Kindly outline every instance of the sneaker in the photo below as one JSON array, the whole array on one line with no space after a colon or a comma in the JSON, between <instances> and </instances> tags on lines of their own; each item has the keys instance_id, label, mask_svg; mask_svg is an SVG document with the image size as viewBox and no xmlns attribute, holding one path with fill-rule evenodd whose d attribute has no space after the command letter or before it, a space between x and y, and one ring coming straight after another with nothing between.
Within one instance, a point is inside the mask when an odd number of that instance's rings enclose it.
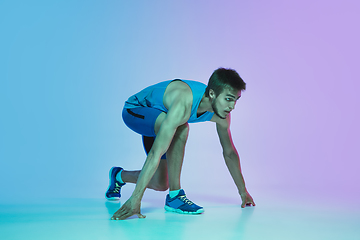
<instances>
[{"instance_id":1,"label":"sneaker","mask_svg":"<svg viewBox=\"0 0 360 240\"><path fill-rule=\"evenodd\" d=\"M112 167L109 173L109 186L107 191L105 195L108 200L119 200L121 196L120 190L121 192L121 187L125 185L125 183L120 183L120 182L116 180L116 175L124 168L118 167Z\"/></svg>"},{"instance_id":2,"label":"sneaker","mask_svg":"<svg viewBox=\"0 0 360 240\"><path fill-rule=\"evenodd\" d=\"M178 195L173 198L170 198L169 194L166 196L165 209L167 211L175 212L185 214L200 214L200 213L204 212L204 208L197 205L188 199L185 194L184 190L181 189Z\"/></svg>"}]
</instances>

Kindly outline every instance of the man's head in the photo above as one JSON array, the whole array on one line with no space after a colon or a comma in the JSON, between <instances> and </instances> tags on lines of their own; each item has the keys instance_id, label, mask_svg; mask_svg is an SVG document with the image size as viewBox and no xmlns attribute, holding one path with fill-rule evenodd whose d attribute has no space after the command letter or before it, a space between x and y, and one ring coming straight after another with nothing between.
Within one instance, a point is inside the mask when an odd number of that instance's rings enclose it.
<instances>
[{"instance_id":1,"label":"man's head","mask_svg":"<svg viewBox=\"0 0 360 240\"><path fill-rule=\"evenodd\" d=\"M220 68L215 70L211 76L207 87L205 92L205 96L210 98L214 112L219 118L225 119L228 114L234 109L236 102L241 96L241 91L246 89L246 84L235 70L231 69Z\"/></svg>"},{"instance_id":2,"label":"man's head","mask_svg":"<svg viewBox=\"0 0 360 240\"><path fill-rule=\"evenodd\" d=\"M209 92L211 88L215 92L216 96L217 96L222 93L225 88L231 88L235 90L241 91L246 89L246 84L236 71L232 69L221 68L217 68L212 74L210 78L205 92L205 96L209 98Z\"/></svg>"}]
</instances>

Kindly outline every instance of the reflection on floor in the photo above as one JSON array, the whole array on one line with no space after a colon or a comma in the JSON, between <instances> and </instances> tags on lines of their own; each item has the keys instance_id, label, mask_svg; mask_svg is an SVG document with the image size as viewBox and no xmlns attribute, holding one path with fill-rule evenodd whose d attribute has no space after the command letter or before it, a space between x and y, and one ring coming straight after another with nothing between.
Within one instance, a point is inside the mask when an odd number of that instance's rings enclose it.
<instances>
[{"instance_id":1,"label":"reflection on floor","mask_svg":"<svg viewBox=\"0 0 360 240\"><path fill-rule=\"evenodd\" d=\"M163 211L165 193L155 193L146 196L143 201L142 208L142 213L146 215L147 219L138 219L134 217L125 221L111 221L110 217L120 206L120 202L111 202L104 199L65 199L45 200L22 203L8 203L0 205L0 239L8 240L15 239L34 239L38 240L47 239L88 239L174 239L245 239L249 240L256 239L276 240L285 239L289 240L306 239L360 239L360 212L358 208L336 208L332 206L320 205L311 207L298 203L279 203L275 200L267 200L258 198L256 207L241 209L238 203L238 199L205 198L195 197L190 198L198 204L204 206L206 213L199 215L182 215Z\"/></svg>"}]
</instances>

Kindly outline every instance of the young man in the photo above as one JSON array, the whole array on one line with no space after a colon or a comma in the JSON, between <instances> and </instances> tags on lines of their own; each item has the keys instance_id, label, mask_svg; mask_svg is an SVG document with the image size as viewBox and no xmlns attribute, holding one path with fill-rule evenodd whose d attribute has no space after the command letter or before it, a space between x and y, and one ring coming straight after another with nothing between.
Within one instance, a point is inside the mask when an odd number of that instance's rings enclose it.
<instances>
[{"instance_id":1,"label":"young man","mask_svg":"<svg viewBox=\"0 0 360 240\"><path fill-rule=\"evenodd\" d=\"M190 201L186 196L180 185L180 175L183 161L185 145L187 140L189 128L188 123L211 121L216 123L217 131L223 150L224 159L231 175L237 187L242 200L241 207L255 204L251 196L247 191L241 171L239 156L233 144L230 131L230 114L246 85L236 71L231 69L219 68L213 72L209 80L208 86L200 82L176 79L159 83L149 87L130 97L125 103L123 111L123 120L130 129L142 135L145 149L148 155L141 171L127 171L120 167L113 167L110 171L110 184L105 196L110 200L116 200L120 198L121 187L128 183L137 183L131 196L112 217L113 220L122 220L136 214L140 218L146 218L140 212L141 202L145 189L149 188L160 191L170 190L166 198L165 209L169 211L188 214L198 214L204 212L203 208Z\"/></svg>"}]
</instances>

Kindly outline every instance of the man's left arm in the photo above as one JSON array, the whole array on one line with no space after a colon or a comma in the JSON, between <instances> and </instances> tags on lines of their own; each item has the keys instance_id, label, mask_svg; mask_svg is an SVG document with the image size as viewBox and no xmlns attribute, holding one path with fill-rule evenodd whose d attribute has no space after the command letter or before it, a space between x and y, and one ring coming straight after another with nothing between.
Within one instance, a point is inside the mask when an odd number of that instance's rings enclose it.
<instances>
[{"instance_id":1,"label":"man's left arm","mask_svg":"<svg viewBox=\"0 0 360 240\"><path fill-rule=\"evenodd\" d=\"M248 192L246 188L244 179L241 171L240 160L239 156L235 147L232 140L230 129L230 113L227 118L220 121L216 123L217 132L223 149L223 154L225 162L230 173L238 189L238 191L241 197L242 201L241 207L244 208L246 205L251 206L251 205L256 206L251 196Z\"/></svg>"}]
</instances>

